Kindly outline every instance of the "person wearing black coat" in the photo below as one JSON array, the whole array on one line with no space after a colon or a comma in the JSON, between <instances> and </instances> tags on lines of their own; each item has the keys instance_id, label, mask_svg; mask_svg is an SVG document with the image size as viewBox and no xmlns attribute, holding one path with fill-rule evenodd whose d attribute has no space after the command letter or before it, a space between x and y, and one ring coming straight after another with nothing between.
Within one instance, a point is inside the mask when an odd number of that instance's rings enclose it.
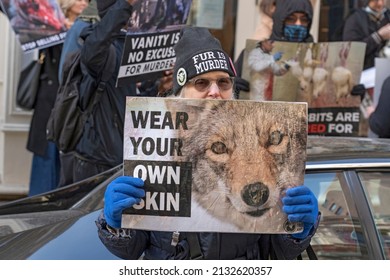
<instances>
[{"instance_id":1,"label":"person wearing black coat","mask_svg":"<svg viewBox=\"0 0 390 280\"><path fill-rule=\"evenodd\" d=\"M132 0L97 0L97 8L101 21L83 29L80 36L84 42L81 51L81 68L83 72L83 80L80 86L80 106L82 110L86 108L93 95L104 70L109 72L107 60L115 57L115 69L107 83L99 101L95 106L92 113L84 125L83 133L74 151L66 154L61 154L61 177L60 185L64 185L77 182L100 173L123 163L123 134L126 96L157 96L158 91L170 84L168 77L160 78L160 83L153 81L147 81L139 86L134 83L124 86L115 87L117 79L127 31L125 27L133 11Z\"/></svg>"},{"instance_id":2,"label":"person wearing black coat","mask_svg":"<svg viewBox=\"0 0 390 280\"><path fill-rule=\"evenodd\" d=\"M277 0L274 13L273 14L273 22L272 33L269 39L276 41L305 42L313 42L313 38L309 31L312 25L313 13L312 3L308 0ZM244 55L244 49L235 62L235 68L237 69L236 96L238 99L240 90L247 91L250 89L249 82L241 78Z\"/></svg>"},{"instance_id":3,"label":"person wearing black coat","mask_svg":"<svg viewBox=\"0 0 390 280\"><path fill-rule=\"evenodd\" d=\"M46 125L55 101L57 91L59 86L58 73L59 62L63 45L56 45L39 51L44 54L44 62L41 71L39 87L37 94L34 110L31 121L26 149L33 153L29 190L29 196L34 195L52 190L56 188L59 181L60 163L58 150L53 142L46 140Z\"/></svg>"},{"instance_id":4,"label":"person wearing black coat","mask_svg":"<svg viewBox=\"0 0 390 280\"><path fill-rule=\"evenodd\" d=\"M381 138L390 138L390 116L389 112L390 100L390 76L385 79L383 83L377 105L374 111L370 114L369 119L369 126L371 130Z\"/></svg>"},{"instance_id":5,"label":"person wearing black coat","mask_svg":"<svg viewBox=\"0 0 390 280\"><path fill-rule=\"evenodd\" d=\"M120 176L112 181L107 187L104 198L104 209L96 221L99 237L108 250L117 256L124 259L152 259L156 260L201 259L219 259L223 260L234 259L295 259L309 246L312 237L315 233L319 222L318 201L310 189L305 186L294 186L286 191L286 195L281 200L283 209L291 222L303 222L304 228L302 232L291 234L270 234L231 232L171 232L159 230L158 226L152 231L129 228L122 228L121 218L123 210L131 207L138 203L146 194L144 187L147 182L140 178L129 176ZM219 41L205 28L187 26L181 30L179 42L175 45L176 61L174 67L172 94L178 98L190 98L216 100L231 100L233 96L233 82L235 75L235 70L228 55L223 51ZM204 178L211 184L216 183L219 179ZM198 67L201 63L205 65L213 65L213 67ZM198 57L203 58L200 63ZM242 211L242 215L249 214ZM245 171L241 176L245 177ZM228 195L225 200L229 201Z\"/></svg>"},{"instance_id":6,"label":"person wearing black coat","mask_svg":"<svg viewBox=\"0 0 390 280\"><path fill-rule=\"evenodd\" d=\"M29 195L34 195L52 190L59 186L61 164L59 152L57 148L53 142L47 140L46 127L53 107L55 102L59 85L59 79L58 79L60 60L63 44L58 44L39 51L44 55L44 62L41 70L40 81L33 113L27 144L27 149L33 153L33 157L31 170L29 191ZM85 8L85 3L76 1L67 7L66 11L73 11L74 16L76 16L75 11L80 12Z\"/></svg>"},{"instance_id":7,"label":"person wearing black coat","mask_svg":"<svg viewBox=\"0 0 390 280\"><path fill-rule=\"evenodd\" d=\"M308 0L276 0L276 6L275 11L273 14L273 26L272 30L271 39L278 41L301 42L313 42L313 38L310 33L310 29L312 24L313 16L313 8L311 2Z\"/></svg>"},{"instance_id":8,"label":"person wearing black coat","mask_svg":"<svg viewBox=\"0 0 390 280\"><path fill-rule=\"evenodd\" d=\"M358 9L348 17L345 21L343 32L343 41L357 41L366 43L366 48L365 52L364 65L363 69L367 69L375 66L375 58L380 56L380 52L390 38L390 11L385 7L386 1L368 0L366 6L360 9Z\"/></svg>"}]
</instances>

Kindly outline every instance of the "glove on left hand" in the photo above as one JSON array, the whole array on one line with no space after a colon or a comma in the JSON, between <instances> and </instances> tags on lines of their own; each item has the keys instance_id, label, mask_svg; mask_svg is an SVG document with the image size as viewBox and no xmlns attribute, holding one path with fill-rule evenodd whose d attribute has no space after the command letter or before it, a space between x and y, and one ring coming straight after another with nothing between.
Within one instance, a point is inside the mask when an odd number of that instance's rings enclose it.
<instances>
[{"instance_id":1,"label":"glove on left hand","mask_svg":"<svg viewBox=\"0 0 390 280\"><path fill-rule=\"evenodd\" d=\"M315 224L317 219L318 213L318 202L316 197L308 187L304 186L299 186L288 189L286 192L286 196L282 200L283 206L283 210L288 216L289 221L294 222L303 222L304 228L301 233L292 234L293 237L299 239L303 239L307 237Z\"/></svg>"}]
</instances>

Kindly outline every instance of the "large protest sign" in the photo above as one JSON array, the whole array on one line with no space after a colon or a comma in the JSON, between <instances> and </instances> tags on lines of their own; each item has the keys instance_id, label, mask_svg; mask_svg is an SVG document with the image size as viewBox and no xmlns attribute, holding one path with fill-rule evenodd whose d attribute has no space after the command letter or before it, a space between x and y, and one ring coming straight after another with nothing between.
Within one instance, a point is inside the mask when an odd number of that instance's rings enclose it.
<instances>
[{"instance_id":1,"label":"large protest sign","mask_svg":"<svg viewBox=\"0 0 390 280\"><path fill-rule=\"evenodd\" d=\"M179 38L180 30L186 23L191 6L192 0L152 0L150 1L138 1L134 6L132 15L129 21L122 58L117 81L117 86L122 86L132 82L136 82L143 81L160 77L164 71L172 69L176 59L173 47L177 42Z\"/></svg>"},{"instance_id":2,"label":"large protest sign","mask_svg":"<svg viewBox=\"0 0 390 280\"><path fill-rule=\"evenodd\" d=\"M276 63L280 65L287 64L289 68L288 72L280 76L267 74L266 100L283 101L299 101L308 103L308 135L339 136L365 136L366 131L361 126L360 96L355 96L351 94L353 87L359 83L362 70L365 50L365 43L359 42L340 42L306 43L276 42L272 54L279 52L283 54L281 60ZM266 75L257 73L248 66L249 53L256 47L256 41L247 39L243 68L243 77L249 80L252 85L258 83L257 79ZM250 94L244 94L239 98L249 99Z\"/></svg>"},{"instance_id":3,"label":"large protest sign","mask_svg":"<svg viewBox=\"0 0 390 280\"><path fill-rule=\"evenodd\" d=\"M124 175L142 178L145 182L146 195L139 204L125 210L122 216L122 227L148 230L177 231L292 233L302 231L301 223L290 223L281 208L281 198L287 188L303 184L306 158L307 126L307 104L298 102L259 102L232 100L214 100L171 98L127 98L124 137Z\"/></svg>"},{"instance_id":4,"label":"large protest sign","mask_svg":"<svg viewBox=\"0 0 390 280\"><path fill-rule=\"evenodd\" d=\"M65 18L56 0L0 0L2 6L19 41L24 52L36 49L40 49L61 43L62 43L66 35Z\"/></svg>"}]
</instances>

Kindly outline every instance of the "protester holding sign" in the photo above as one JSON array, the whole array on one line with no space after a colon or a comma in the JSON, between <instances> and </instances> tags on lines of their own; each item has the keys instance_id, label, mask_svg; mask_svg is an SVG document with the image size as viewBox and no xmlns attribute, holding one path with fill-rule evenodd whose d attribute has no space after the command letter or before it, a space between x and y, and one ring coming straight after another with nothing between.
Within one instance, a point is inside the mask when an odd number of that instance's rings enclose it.
<instances>
[{"instance_id":1,"label":"protester holding sign","mask_svg":"<svg viewBox=\"0 0 390 280\"><path fill-rule=\"evenodd\" d=\"M311 2L308 0L288 0L282 1L275 1L275 8L272 17L273 21L272 32L269 39L276 41L297 42L313 42L313 38L310 32L313 16L313 8ZM242 78L242 68L244 64L245 52L243 50L235 62L235 65L238 70L239 83L236 88L241 91L250 91L252 85L249 85L249 81ZM239 96L239 91L236 95ZM264 95L264 92L259 94Z\"/></svg>"},{"instance_id":2,"label":"protester holding sign","mask_svg":"<svg viewBox=\"0 0 390 280\"><path fill-rule=\"evenodd\" d=\"M308 0L288 0L283 1L276 1L276 6L275 11L273 14L273 25L271 39L277 41L300 42L312 42L313 38L310 33L310 29L312 24L313 16L313 8L311 2Z\"/></svg>"},{"instance_id":3,"label":"protester holding sign","mask_svg":"<svg viewBox=\"0 0 390 280\"><path fill-rule=\"evenodd\" d=\"M138 0L97 0L97 8L101 21L94 25L83 29L80 36L84 42L81 52L81 67L83 71L83 81L80 86L80 92L82 92L80 108L84 111L90 101L104 72L109 70L107 66L107 61L111 53L115 54L116 68L110 80L106 83L104 91L84 127L83 133L73 153L61 154L61 171L60 186L82 180L119 165L123 162L123 130L126 96L155 96L161 88L170 87L172 81L166 78L155 83L149 83L144 87L131 83L116 88L117 76L123 51L126 33L126 26L133 11L133 6Z\"/></svg>"},{"instance_id":4,"label":"protester holding sign","mask_svg":"<svg viewBox=\"0 0 390 280\"><path fill-rule=\"evenodd\" d=\"M297 222L303 222L304 226L303 232L290 235L286 234L257 234L202 232L197 233L150 231L138 230L121 228L121 219L123 210L139 203L145 195L143 179L126 176L121 176L113 181L106 189L104 210L97 222L99 236L106 247L114 254L125 259L139 259L142 255L144 259L192 259L196 258L211 259L268 259L274 251L278 259L292 259L297 257L308 245L318 225L318 202L313 193L305 186L292 187L286 191L286 196L282 199L283 211L287 214L290 221ZM236 74L231 60L223 50L218 40L211 35L207 29L187 27L181 31L181 37L175 47L176 59L174 70L173 94L182 98L211 99L220 99L229 100L233 98L233 81ZM195 248L195 244L199 244L199 252Z\"/></svg>"}]
</instances>

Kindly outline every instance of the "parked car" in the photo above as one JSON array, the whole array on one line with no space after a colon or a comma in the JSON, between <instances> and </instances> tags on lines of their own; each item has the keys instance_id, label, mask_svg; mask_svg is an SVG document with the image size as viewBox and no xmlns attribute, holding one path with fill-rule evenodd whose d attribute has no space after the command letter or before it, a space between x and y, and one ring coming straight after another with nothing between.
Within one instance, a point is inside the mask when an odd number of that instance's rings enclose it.
<instances>
[{"instance_id":1,"label":"parked car","mask_svg":"<svg viewBox=\"0 0 390 280\"><path fill-rule=\"evenodd\" d=\"M343 260L390 259L390 140L383 139L330 137L309 137L307 151L305 183L317 196L320 210L322 214L318 230L311 243L314 250L320 260L336 259ZM10 202L0 206L0 259L118 259L103 246L98 237L95 222L102 208L104 191L108 183L122 173L122 166L118 167L89 179L51 192Z\"/></svg>"}]
</instances>

